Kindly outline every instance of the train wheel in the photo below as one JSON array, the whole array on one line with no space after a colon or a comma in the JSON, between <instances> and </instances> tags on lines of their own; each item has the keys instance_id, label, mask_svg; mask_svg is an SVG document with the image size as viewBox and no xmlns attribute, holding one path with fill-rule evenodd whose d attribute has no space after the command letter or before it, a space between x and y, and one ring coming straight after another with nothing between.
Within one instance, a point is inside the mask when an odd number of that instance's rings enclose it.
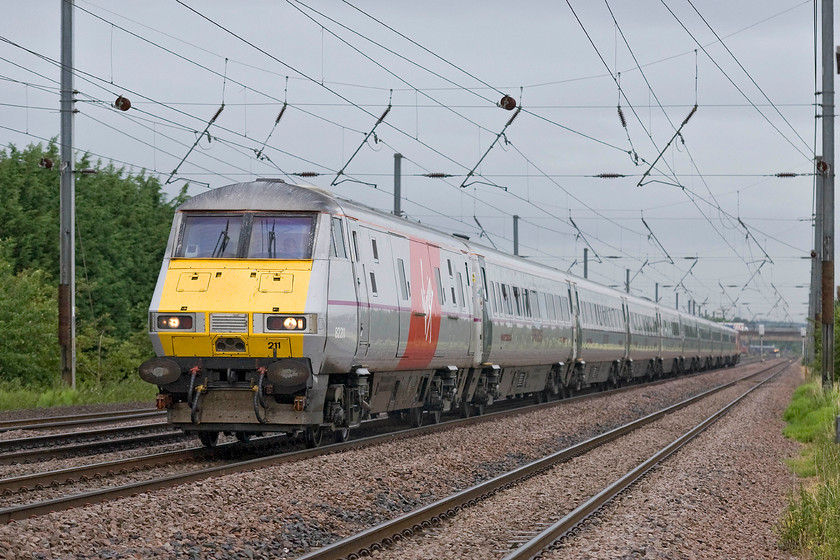
<instances>
[{"instance_id":1,"label":"train wheel","mask_svg":"<svg viewBox=\"0 0 840 560\"><path fill-rule=\"evenodd\" d=\"M437 410L435 411L430 411L427 413L428 419L430 424L436 424L440 423L441 417L441 411Z\"/></svg>"},{"instance_id":2,"label":"train wheel","mask_svg":"<svg viewBox=\"0 0 840 560\"><path fill-rule=\"evenodd\" d=\"M534 400L535 404L542 404L546 402L546 392L544 391L538 391L534 393Z\"/></svg>"},{"instance_id":3,"label":"train wheel","mask_svg":"<svg viewBox=\"0 0 840 560\"><path fill-rule=\"evenodd\" d=\"M459 407L460 411L461 418L469 418L472 414L472 404L465 400L462 400Z\"/></svg>"},{"instance_id":4,"label":"train wheel","mask_svg":"<svg viewBox=\"0 0 840 560\"><path fill-rule=\"evenodd\" d=\"M339 428L334 431L334 438L337 443L341 443L346 442L349 438L349 428L345 427L343 428Z\"/></svg>"},{"instance_id":5,"label":"train wheel","mask_svg":"<svg viewBox=\"0 0 840 560\"><path fill-rule=\"evenodd\" d=\"M482 403L483 404L476 404L474 407L475 414L478 416L484 415L486 410L486 404Z\"/></svg>"},{"instance_id":6,"label":"train wheel","mask_svg":"<svg viewBox=\"0 0 840 560\"><path fill-rule=\"evenodd\" d=\"M323 438L323 430L319 427L308 427L304 433L304 441L307 448L315 448L320 446L322 442Z\"/></svg>"},{"instance_id":7,"label":"train wheel","mask_svg":"<svg viewBox=\"0 0 840 560\"><path fill-rule=\"evenodd\" d=\"M201 443L206 447L211 448L215 447L218 441L219 433L218 431L202 431L198 433L198 437Z\"/></svg>"},{"instance_id":8,"label":"train wheel","mask_svg":"<svg viewBox=\"0 0 840 560\"><path fill-rule=\"evenodd\" d=\"M417 407L409 409L409 419L411 427L416 428L422 426L424 418L423 411L421 407Z\"/></svg>"},{"instance_id":9,"label":"train wheel","mask_svg":"<svg viewBox=\"0 0 840 560\"><path fill-rule=\"evenodd\" d=\"M250 432L246 432L238 431L234 433L237 440L243 443L245 443L249 442L253 434L250 433Z\"/></svg>"}]
</instances>

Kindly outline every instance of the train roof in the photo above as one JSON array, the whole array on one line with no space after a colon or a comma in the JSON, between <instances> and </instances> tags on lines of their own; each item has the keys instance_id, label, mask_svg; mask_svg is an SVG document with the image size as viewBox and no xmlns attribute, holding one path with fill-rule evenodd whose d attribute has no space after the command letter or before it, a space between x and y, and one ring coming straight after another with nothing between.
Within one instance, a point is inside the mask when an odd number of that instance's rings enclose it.
<instances>
[{"instance_id":1,"label":"train roof","mask_svg":"<svg viewBox=\"0 0 840 560\"><path fill-rule=\"evenodd\" d=\"M255 181L238 183L216 188L192 197L179 206L178 211L219 211L246 210L269 211L318 211L336 213L342 212L342 207L337 198L330 192L317 187L291 184L279 179L259 179Z\"/></svg>"}]
</instances>

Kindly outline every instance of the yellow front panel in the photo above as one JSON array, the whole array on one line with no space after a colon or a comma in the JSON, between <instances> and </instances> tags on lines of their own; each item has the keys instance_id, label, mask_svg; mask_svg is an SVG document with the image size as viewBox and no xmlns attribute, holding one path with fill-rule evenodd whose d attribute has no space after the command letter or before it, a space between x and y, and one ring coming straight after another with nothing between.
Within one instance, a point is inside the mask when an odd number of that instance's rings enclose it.
<instances>
[{"instance_id":1,"label":"yellow front panel","mask_svg":"<svg viewBox=\"0 0 840 560\"><path fill-rule=\"evenodd\" d=\"M213 352L211 338L205 334L191 335L174 335L170 337L171 343L172 355L179 356L211 356Z\"/></svg>"},{"instance_id":2,"label":"yellow front panel","mask_svg":"<svg viewBox=\"0 0 840 560\"><path fill-rule=\"evenodd\" d=\"M158 312L189 312L203 315L204 332L179 333L167 331L159 332L161 342L166 355L182 356L287 357L302 356L303 336L287 333L253 334L253 313L281 313L304 314L311 272L311 261L191 260L172 260L164 281ZM248 314L247 333L211 332L211 313L244 313ZM245 352L230 351L218 352L216 342L220 338L239 338L244 342Z\"/></svg>"}]
</instances>

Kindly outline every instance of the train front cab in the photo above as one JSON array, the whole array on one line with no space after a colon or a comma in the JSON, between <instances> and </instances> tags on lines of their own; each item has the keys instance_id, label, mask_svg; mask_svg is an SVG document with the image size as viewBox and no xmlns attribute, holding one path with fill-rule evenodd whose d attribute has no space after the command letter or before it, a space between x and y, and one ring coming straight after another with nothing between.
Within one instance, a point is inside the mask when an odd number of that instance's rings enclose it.
<instances>
[{"instance_id":1,"label":"train front cab","mask_svg":"<svg viewBox=\"0 0 840 560\"><path fill-rule=\"evenodd\" d=\"M328 391L327 380L318 375L324 351L326 324L326 300L331 224L328 214L313 212L198 211L177 213L149 315L150 335L158 357L141 364L140 377L159 386L158 406L167 409L170 423L185 430L197 432L203 443L213 445L220 431L233 432L243 441L256 432L305 430L308 440L320 436L316 428L324 423L324 405Z\"/></svg>"}]
</instances>

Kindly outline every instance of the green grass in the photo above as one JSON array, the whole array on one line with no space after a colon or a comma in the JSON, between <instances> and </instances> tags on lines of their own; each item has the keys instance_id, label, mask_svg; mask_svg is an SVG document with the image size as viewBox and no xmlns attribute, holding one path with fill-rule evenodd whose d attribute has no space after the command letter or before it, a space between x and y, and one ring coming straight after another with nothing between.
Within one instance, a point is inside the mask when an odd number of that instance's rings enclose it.
<instances>
[{"instance_id":1,"label":"green grass","mask_svg":"<svg viewBox=\"0 0 840 560\"><path fill-rule=\"evenodd\" d=\"M97 386L82 386L74 390L66 387L32 388L23 386L18 383L0 383L0 410L8 410L90 404L130 402L144 401L153 402L157 391L156 387L140 380L137 375L117 383L115 382Z\"/></svg>"},{"instance_id":2,"label":"green grass","mask_svg":"<svg viewBox=\"0 0 840 560\"><path fill-rule=\"evenodd\" d=\"M788 424L784 431L787 436L807 444L799 458L789 461L789 466L798 476L810 478L807 484L803 484L797 496L792 496L789 508L779 526L779 531L782 544L788 550L816 560L840 559L840 444L834 443L836 415L840 414L840 392L836 389L824 393L817 378L798 388L785 414Z\"/></svg>"}]
</instances>

